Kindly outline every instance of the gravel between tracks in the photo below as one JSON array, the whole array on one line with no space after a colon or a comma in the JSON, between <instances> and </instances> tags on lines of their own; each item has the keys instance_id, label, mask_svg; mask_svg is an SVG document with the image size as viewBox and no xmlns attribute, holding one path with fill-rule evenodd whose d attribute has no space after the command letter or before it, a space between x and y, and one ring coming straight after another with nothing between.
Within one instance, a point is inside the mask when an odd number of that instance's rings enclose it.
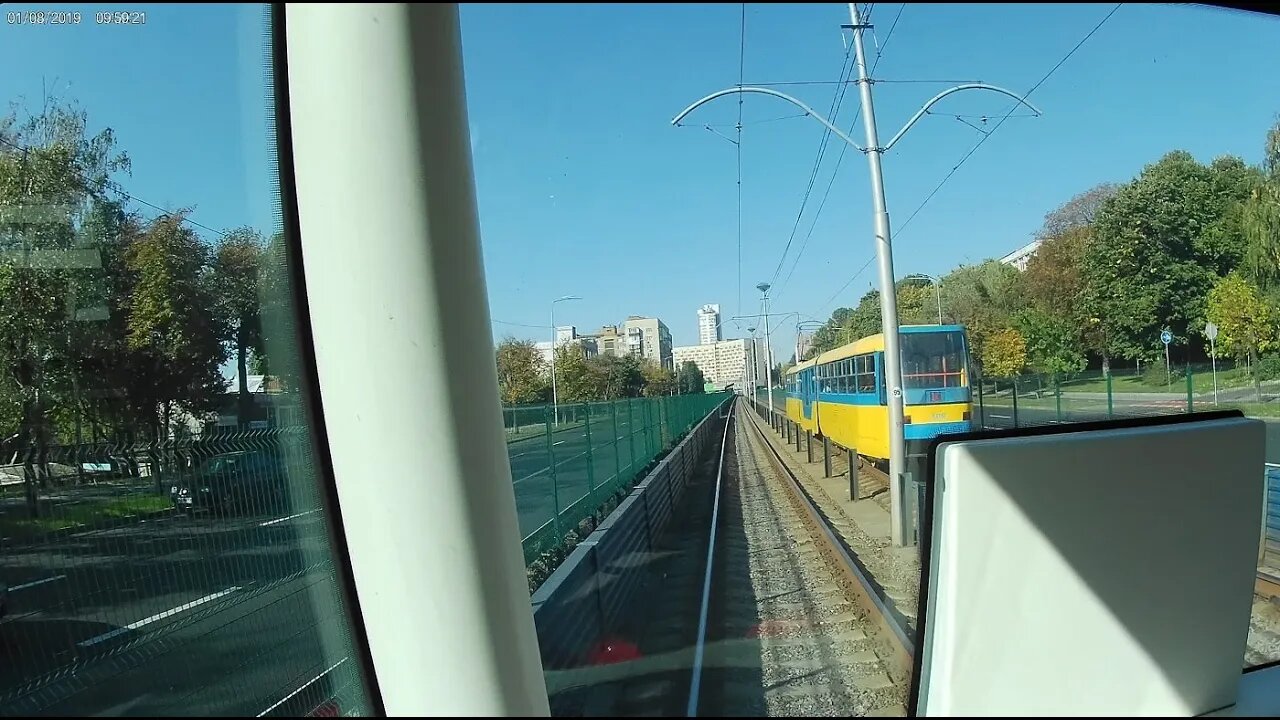
<instances>
[{"instance_id":1,"label":"gravel between tracks","mask_svg":"<svg viewBox=\"0 0 1280 720\"><path fill-rule=\"evenodd\" d=\"M738 647L742 662L710 667L717 654L709 646L704 715L828 716L833 715L902 715L906 688L893 682L868 636L868 622L856 605L843 595L834 573L809 535L808 528L766 456L743 408L731 433L733 454L727 461L716 580L717 586L709 642L722 647Z\"/></svg>"}]
</instances>

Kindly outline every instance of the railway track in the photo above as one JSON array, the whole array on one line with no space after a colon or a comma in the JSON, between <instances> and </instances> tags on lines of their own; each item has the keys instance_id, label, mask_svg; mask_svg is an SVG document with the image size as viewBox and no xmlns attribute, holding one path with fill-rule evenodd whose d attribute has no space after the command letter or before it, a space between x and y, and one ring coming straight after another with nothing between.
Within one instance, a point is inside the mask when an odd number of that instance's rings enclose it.
<instances>
[{"instance_id":1,"label":"railway track","mask_svg":"<svg viewBox=\"0 0 1280 720\"><path fill-rule=\"evenodd\" d=\"M741 407L727 436L728 448L722 465L719 513L706 587L710 587L700 642L691 671L689 715L809 716L846 715L902 715L910 669L910 653L864 585L866 579L767 439L753 413Z\"/></svg>"},{"instance_id":2,"label":"railway track","mask_svg":"<svg viewBox=\"0 0 1280 720\"><path fill-rule=\"evenodd\" d=\"M675 519L656 545L628 627L619 629L619 656L579 670L574 685L593 688L576 708L555 713L600 716L774 716L903 715L911 661L909 643L865 586L866 580L780 458L754 414L740 403L724 431L721 447L708 457L685 493L683 518Z\"/></svg>"}]
</instances>

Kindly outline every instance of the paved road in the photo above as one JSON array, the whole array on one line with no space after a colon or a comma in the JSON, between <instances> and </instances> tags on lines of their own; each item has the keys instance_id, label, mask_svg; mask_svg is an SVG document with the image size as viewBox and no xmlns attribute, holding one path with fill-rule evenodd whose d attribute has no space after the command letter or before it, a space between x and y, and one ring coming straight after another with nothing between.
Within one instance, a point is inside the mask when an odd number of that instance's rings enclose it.
<instances>
[{"instance_id":1,"label":"paved road","mask_svg":"<svg viewBox=\"0 0 1280 720\"><path fill-rule=\"evenodd\" d=\"M618 417L616 428L612 416L592 417L590 423L552 432L550 448L545 435L511 442L508 448L522 536L527 536L553 518L557 508L562 512L581 500L590 503L598 498L590 498L590 489L603 487L620 473L629 477L654 449L655 438L646 433L647 424L638 416L629 421L624 417ZM588 446L591 450L590 472L588 466Z\"/></svg>"},{"instance_id":2,"label":"paved road","mask_svg":"<svg viewBox=\"0 0 1280 720\"><path fill-rule=\"evenodd\" d=\"M168 517L116 529L85 533L41 546L7 551L0 561L0 576L10 587L10 612L0 624L0 714L257 715L306 685L272 713L304 713L354 680L354 663L349 661L310 682L347 654L341 613L323 521L316 511L290 517L186 518Z\"/></svg>"}]
</instances>

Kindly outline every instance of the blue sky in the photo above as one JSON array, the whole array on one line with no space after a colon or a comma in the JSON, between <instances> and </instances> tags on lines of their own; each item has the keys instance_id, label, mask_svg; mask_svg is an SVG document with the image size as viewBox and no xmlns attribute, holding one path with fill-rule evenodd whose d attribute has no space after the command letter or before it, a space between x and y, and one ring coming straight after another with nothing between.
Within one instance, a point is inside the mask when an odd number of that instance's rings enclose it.
<instances>
[{"instance_id":1,"label":"blue sky","mask_svg":"<svg viewBox=\"0 0 1280 720\"><path fill-rule=\"evenodd\" d=\"M739 292L735 148L700 126L709 122L730 137L738 106L731 98L704 106L680 129L668 121L692 100L738 82L740 5L586 6L466 5L461 12L471 126L491 310L496 336L541 337L552 299L572 292L585 300L557 306L557 322L591 329L635 314L656 315L670 325L676 344L696 343L696 310L702 303L719 302L725 315L760 312L755 283L773 278L810 177L823 128L811 119L766 120L794 114L791 107L773 98L748 97L744 103L741 310ZM957 264L1002 255L1027 242L1047 211L1099 182L1123 182L1168 150L1182 147L1204 161L1225 153L1257 162L1264 132L1280 111L1280 20L1198 7L1125 5L1030 98L1045 116L1009 119L962 167L903 230L904 221L981 135L948 115L927 116L885 159L886 194L894 225L896 274L947 272ZM110 125L133 160L133 175L119 179L131 193L163 207L194 206L193 218L216 229L250 224L270 233L275 227L265 120L261 6L148 6L145 27L95 27L90 6L80 27L3 27L0 67L21 69L0 74L0 98L38 104L44 90L80 101L95 129ZM886 82L890 80L980 80L1023 92L1036 83L1111 9L1112 5L875 5L871 15L882 50L874 93L882 140L945 84ZM866 160L860 153L846 153L810 240L804 241L841 149L832 141L778 282L772 309L825 317L839 304L852 305L875 278L873 265L828 302L874 252ZM837 79L845 54L840 25L850 22L844 5L748 5L744 73L749 82ZM936 106L939 113L999 116L1011 106L1004 96L961 93ZM781 87L824 113L832 103L834 84ZM859 104L852 86L841 103L838 124L847 129ZM778 355L790 352L791 329L774 337ZM804 252L791 278L783 283L802 244Z\"/></svg>"}]
</instances>

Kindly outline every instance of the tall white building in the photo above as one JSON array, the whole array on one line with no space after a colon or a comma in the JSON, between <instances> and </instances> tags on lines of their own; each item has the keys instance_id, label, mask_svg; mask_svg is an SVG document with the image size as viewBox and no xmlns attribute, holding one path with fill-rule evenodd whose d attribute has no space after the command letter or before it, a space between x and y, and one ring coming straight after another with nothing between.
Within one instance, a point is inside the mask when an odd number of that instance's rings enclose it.
<instances>
[{"instance_id":1,"label":"tall white building","mask_svg":"<svg viewBox=\"0 0 1280 720\"><path fill-rule=\"evenodd\" d=\"M722 338L720 326L720 309L718 304L705 304L698 311L699 343L705 345L719 342Z\"/></svg>"},{"instance_id":2,"label":"tall white building","mask_svg":"<svg viewBox=\"0 0 1280 720\"><path fill-rule=\"evenodd\" d=\"M706 381L722 388L731 384L738 388L746 387L749 382L749 369L752 352L752 341L748 339L734 339L705 344L677 347L673 349L674 364L677 370L686 361L693 361L704 375ZM757 371L759 384L764 384L763 343L758 343L759 347L756 354L759 361Z\"/></svg>"}]
</instances>

